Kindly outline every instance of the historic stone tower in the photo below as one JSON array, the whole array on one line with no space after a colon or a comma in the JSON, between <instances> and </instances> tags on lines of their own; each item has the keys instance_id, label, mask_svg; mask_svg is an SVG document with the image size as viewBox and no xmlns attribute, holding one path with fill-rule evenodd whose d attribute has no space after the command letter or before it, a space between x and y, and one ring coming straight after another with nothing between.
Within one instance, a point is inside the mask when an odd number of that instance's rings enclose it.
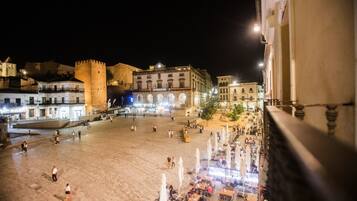
<instances>
[{"instance_id":1,"label":"historic stone tower","mask_svg":"<svg viewBox=\"0 0 357 201\"><path fill-rule=\"evenodd\" d=\"M85 102L86 110L87 114L93 114L96 112L103 111L107 109L107 96L106 73L106 63L95 60L90 59L90 60L79 61L75 62L75 78L84 82L85 96Z\"/></svg>"}]
</instances>

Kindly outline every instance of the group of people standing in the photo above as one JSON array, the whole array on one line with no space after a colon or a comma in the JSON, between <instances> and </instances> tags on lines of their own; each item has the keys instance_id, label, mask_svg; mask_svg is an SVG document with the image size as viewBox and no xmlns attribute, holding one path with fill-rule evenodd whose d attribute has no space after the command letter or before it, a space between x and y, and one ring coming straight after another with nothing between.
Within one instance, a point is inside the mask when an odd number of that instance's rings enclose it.
<instances>
[{"instance_id":1,"label":"group of people standing","mask_svg":"<svg viewBox=\"0 0 357 201\"><path fill-rule=\"evenodd\" d=\"M175 161L174 156L170 157L167 157L167 163L168 169L174 168L175 166Z\"/></svg>"}]
</instances>

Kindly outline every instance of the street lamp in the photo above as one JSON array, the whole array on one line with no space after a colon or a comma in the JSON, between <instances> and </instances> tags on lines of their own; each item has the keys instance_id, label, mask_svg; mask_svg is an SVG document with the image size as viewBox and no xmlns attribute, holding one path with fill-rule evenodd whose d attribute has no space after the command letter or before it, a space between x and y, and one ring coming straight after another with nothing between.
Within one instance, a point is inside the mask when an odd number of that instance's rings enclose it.
<instances>
[{"instance_id":1,"label":"street lamp","mask_svg":"<svg viewBox=\"0 0 357 201\"><path fill-rule=\"evenodd\" d=\"M260 34L260 42L263 44L268 44L265 39L262 33L261 32L261 26L259 24L255 23L253 26L252 31L257 34Z\"/></svg>"},{"instance_id":2,"label":"street lamp","mask_svg":"<svg viewBox=\"0 0 357 201\"><path fill-rule=\"evenodd\" d=\"M261 31L261 27L257 24L254 24L253 28L253 32L258 33Z\"/></svg>"},{"instance_id":3,"label":"street lamp","mask_svg":"<svg viewBox=\"0 0 357 201\"><path fill-rule=\"evenodd\" d=\"M258 65L258 67L262 68L263 66L264 68L264 62L259 62Z\"/></svg>"}]
</instances>

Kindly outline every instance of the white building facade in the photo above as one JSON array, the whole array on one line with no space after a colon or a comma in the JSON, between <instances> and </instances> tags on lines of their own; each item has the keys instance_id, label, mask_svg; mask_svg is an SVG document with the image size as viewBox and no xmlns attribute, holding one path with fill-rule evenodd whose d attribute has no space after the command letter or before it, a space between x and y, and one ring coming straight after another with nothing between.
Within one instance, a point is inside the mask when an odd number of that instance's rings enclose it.
<instances>
[{"instance_id":1,"label":"white building facade","mask_svg":"<svg viewBox=\"0 0 357 201\"><path fill-rule=\"evenodd\" d=\"M220 102L221 107L229 107L230 97L229 89L229 85L233 83L233 81L234 77L231 75L226 75L224 76L219 76L217 77L218 85L218 94Z\"/></svg>"},{"instance_id":2,"label":"white building facade","mask_svg":"<svg viewBox=\"0 0 357 201\"><path fill-rule=\"evenodd\" d=\"M196 69L191 66L165 67L163 64L159 63L154 66L150 66L150 69L139 72L133 72L133 91L134 105L138 106L149 107L179 108L186 108L199 107L201 103L207 99L210 86L213 86L208 84L212 81L207 80L207 76L198 69Z\"/></svg>"},{"instance_id":3,"label":"white building facade","mask_svg":"<svg viewBox=\"0 0 357 201\"><path fill-rule=\"evenodd\" d=\"M5 62L0 62L0 77L12 77L16 76L16 64Z\"/></svg>"},{"instance_id":4,"label":"white building facade","mask_svg":"<svg viewBox=\"0 0 357 201\"><path fill-rule=\"evenodd\" d=\"M256 82L251 82L247 83L235 83L231 84L228 86L229 92L229 98L230 96L229 103L230 107L232 107L235 105L241 105L243 106L245 110L252 111L256 110L258 108L262 109L263 99L263 90L261 86Z\"/></svg>"},{"instance_id":5,"label":"white building facade","mask_svg":"<svg viewBox=\"0 0 357 201\"><path fill-rule=\"evenodd\" d=\"M63 119L78 120L80 116L85 115L84 98L84 91L83 82L76 80L64 81L46 82L38 81L37 90L5 89L0 90L0 115L9 117L13 120L28 119Z\"/></svg>"}]
</instances>

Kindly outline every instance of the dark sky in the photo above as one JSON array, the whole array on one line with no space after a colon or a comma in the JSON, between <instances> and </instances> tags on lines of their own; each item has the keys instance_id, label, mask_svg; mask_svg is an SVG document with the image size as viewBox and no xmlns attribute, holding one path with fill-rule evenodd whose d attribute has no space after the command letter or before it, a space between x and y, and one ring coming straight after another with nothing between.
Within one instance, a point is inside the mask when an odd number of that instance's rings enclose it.
<instances>
[{"instance_id":1,"label":"dark sky","mask_svg":"<svg viewBox=\"0 0 357 201\"><path fill-rule=\"evenodd\" d=\"M251 31L251 26L256 21L255 0L206 0L176 1L172 0L162 1L132 0L125 2L117 0L115 4L102 1L95 1L98 3L83 2L47 1L48 4L31 2L5 6L9 12L2 16L1 33L0 56L2 61L7 56L12 57L12 62L21 64L27 61L35 62L51 60L74 66L74 61L81 59L95 58L105 62L110 65L120 62L144 68L159 61L169 66L190 64L196 67L208 69L212 76L227 74L237 75L239 80L250 81L259 81L260 75L256 66L259 60L263 59L263 47L259 42L258 36L254 36Z\"/></svg>"}]
</instances>

